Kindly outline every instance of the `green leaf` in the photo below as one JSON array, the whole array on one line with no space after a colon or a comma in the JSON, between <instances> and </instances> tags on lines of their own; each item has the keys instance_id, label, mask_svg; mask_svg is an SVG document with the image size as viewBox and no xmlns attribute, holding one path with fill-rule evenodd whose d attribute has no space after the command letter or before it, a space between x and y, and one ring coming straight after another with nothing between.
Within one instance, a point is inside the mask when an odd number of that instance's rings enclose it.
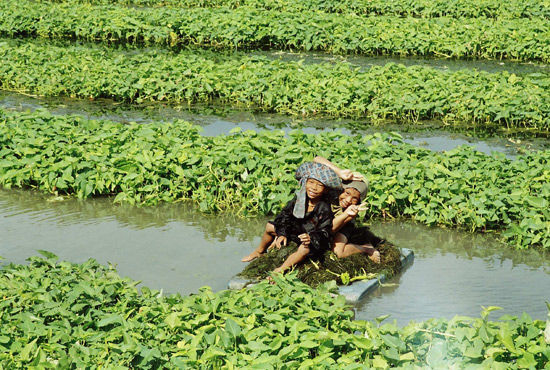
<instances>
[{"instance_id":1,"label":"green leaf","mask_svg":"<svg viewBox=\"0 0 550 370\"><path fill-rule=\"evenodd\" d=\"M37 250L38 252L39 253L47 258L47 259L58 260L58 256L51 252L43 250Z\"/></svg>"},{"instance_id":2,"label":"green leaf","mask_svg":"<svg viewBox=\"0 0 550 370\"><path fill-rule=\"evenodd\" d=\"M173 329L181 325L181 321L179 318L177 313L176 312L172 312L165 318L164 322L172 329Z\"/></svg>"},{"instance_id":3,"label":"green leaf","mask_svg":"<svg viewBox=\"0 0 550 370\"><path fill-rule=\"evenodd\" d=\"M240 334L241 332L241 328L235 321L230 318L227 318L225 324L225 329L233 338L237 338Z\"/></svg>"}]
</instances>

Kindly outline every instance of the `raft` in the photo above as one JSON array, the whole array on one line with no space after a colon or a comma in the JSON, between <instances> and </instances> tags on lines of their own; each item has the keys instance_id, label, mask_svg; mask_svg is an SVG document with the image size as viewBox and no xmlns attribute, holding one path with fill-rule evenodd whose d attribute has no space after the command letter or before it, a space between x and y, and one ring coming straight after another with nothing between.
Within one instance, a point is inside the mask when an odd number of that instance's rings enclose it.
<instances>
[{"instance_id":1,"label":"raft","mask_svg":"<svg viewBox=\"0 0 550 370\"><path fill-rule=\"evenodd\" d=\"M414 261L414 254L412 250L405 248L400 248L385 240L379 239L370 232L365 226L362 230L362 243L353 242L357 244L371 243L381 253L381 264L376 264L365 254L357 254L344 258L337 258L332 251L327 251L323 255L308 259L295 267L297 276L301 281L314 287L330 280L335 280L339 288L339 294L343 295L348 303L355 303L362 299L382 283L404 269ZM297 244L291 243L290 245L279 250L271 250L247 265L242 272L233 277L228 284L229 289L238 290L255 284L268 276L273 269L281 265L286 258L297 249Z\"/></svg>"}]
</instances>

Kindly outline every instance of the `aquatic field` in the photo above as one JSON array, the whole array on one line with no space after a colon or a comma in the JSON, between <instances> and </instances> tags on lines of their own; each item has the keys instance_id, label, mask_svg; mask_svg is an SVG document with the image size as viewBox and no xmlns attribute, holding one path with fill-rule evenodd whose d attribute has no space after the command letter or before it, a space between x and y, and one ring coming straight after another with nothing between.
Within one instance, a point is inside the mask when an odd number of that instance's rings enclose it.
<instances>
[{"instance_id":1,"label":"aquatic field","mask_svg":"<svg viewBox=\"0 0 550 370\"><path fill-rule=\"evenodd\" d=\"M550 364L550 211L550 2L536 1L320 0L4 0L0 8L0 368L390 368L547 368ZM303 284L291 273L240 291L226 291L227 282L245 266L240 260L258 244L265 224L294 195L296 166L320 154L345 168L361 171L370 181L364 220L376 235L415 252L415 262L353 307L334 295L335 281L315 288Z\"/></svg>"}]
</instances>

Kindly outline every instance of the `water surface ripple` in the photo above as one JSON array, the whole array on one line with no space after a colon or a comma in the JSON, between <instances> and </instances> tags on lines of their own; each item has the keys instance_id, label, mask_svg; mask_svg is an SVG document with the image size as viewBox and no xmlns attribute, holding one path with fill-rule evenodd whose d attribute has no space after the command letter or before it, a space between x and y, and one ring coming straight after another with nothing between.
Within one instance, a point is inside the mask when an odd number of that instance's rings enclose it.
<instances>
[{"instance_id":1,"label":"water surface ripple","mask_svg":"<svg viewBox=\"0 0 550 370\"><path fill-rule=\"evenodd\" d=\"M185 294L196 292L201 286L207 285L216 290L224 289L229 279L243 268L240 258L251 251L257 244L266 218L243 219L231 214L211 216L198 213L196 207L188 203L164 204L154 207L137 207L125 204L115 206L110 198L83 200L57 197L33 191L0 189L0 254L6 262L25 263L25 259L36 254L39 249L51 251L64 260L81 263L91 257L104 264L109 262L116 265L120 274L141 281L145 285L169 293L178 292ZM416 257L413 265L357 306L357 318L369 319L388 313L401 325L413 320L419 321L432 317L451 317L457 314L477 316L483 306L496 305L505 308L499 313L492 313L493 319L504 313L519 315L524 311L539 319L546 318L545 300L550 302L550 255L534 251L514 251L496 242L494 235L486 236L439 228L429 228L408 222L375 222L371 227L376 233L401 246L413 249Z\"/></svg>"}]
</instances>

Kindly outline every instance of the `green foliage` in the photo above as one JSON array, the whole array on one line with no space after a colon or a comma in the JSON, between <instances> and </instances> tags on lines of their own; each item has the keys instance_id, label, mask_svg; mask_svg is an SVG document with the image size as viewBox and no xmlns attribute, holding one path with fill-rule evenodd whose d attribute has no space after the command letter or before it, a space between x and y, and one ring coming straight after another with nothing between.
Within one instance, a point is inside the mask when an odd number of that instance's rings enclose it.
<instances>
[{"instance_id":1,"label":"green foliage","mask_svg":"<svg viewBox=\"0 0 550 370\"><path fill-rule=\"evenodd\" d=\"M440 153L404 144L399 134L352 136L331 132L314 135L295 130L286 136L280 131L260 133L236 130L229 136L204 137L199 134L200 128L184 122L125 125L108 121L87 120L76 116L53 116L49 112L17 113L0 110L0 185L7 187L33 187L51 192L73 194L82 198L94 195L116 195L115 201L145 204L184 199L193 199L204 212L232 209L243 215L277 213L292 196L296 183L293 176L298 165L318 154L331 159L345 167L357 169L370 180L370 190L366 197L369 207L367 214L371 217L409 217L429 225L439 224L484 231L508 229L502 235L517 248L536 246L550 248L550 150L528 153L512 161L497 153L491 156L478 152L467 146Z\"/></svg>"},{"instance_id":2,"label":"green foliage","mask_svg":"<svg viewBox=\"0 0 550 370\"><path fill-rule=\"evenodd\" d=\"M120 278L111 267L106 268L91 260L81 264L57 262L54 255L47 258L31 257L29 265L7 265L0 272L0 364L6 368L236 368L248 367L276 368L364 368L396 366L409 367L414 366L438 368L451 366L461 368L479 365L485 368L543 368L550 363L550 346L543 339L544 321L533 320L525 313L520 318L508 316L496 322L487 320L487 311L482 312L482 318L456 317L450 320L434 319L400 328L393 324L374 324L370 322L352 320L353 313L342 298L329 295L334 283L314 289L298 281L291 275L286 278L275 277L275 285L262 282L250 289L213 293L207 286L189 297L167 296L143 287L140 295L133 281Z\"/></svg>"},{"instance_id":3,"label":"green foliage","mask_svg":"<svg viewBox=\"0 0 550 370\"><path fill-rule=\"evenodd\" d=\"M363 71L346 64L320 64L304 65L299 62L285 62L240 54L224 55L218 53L185 51L175 53L152 50L128 51L115 51L101 47L93 48L78 46L60 47L29 42L18 45L14 42L8 42L0 50L0 89L23 91L49 96L66 95L85 98L107 97L130 102L157 101L197 103L216 100L236 106L255 107L262 110L303 115L325 115L337 117L367 117L375 120L396 119L413 123L420 119L439 118L448 123L459 122L525 127L548 131L550 127L550 77L544 74L519 76L505 72L495 74L473 71L446 72L419 66L408 67L392 64Z\"/></svg>"},{"instance_id":4,"label":"green foliage","mask_svg":"<svg viewBox=\"0 0 550 370\"><path fill-rule=\"evenodd\" d=\"M164 6L181 7L228 7L233 9L243 6L247 6L269 10L284 11L321 11L331 13L354 13L362 15L390 15L424 17L428 18L446 16L459 17L516 18L550 18L550 2L546 0L532 0L524 1L516 0L504 2L499 0L483 0L479 1L465 0L446 1L442 0L431 1L427 0L394 0L390 1L384 0L52 0L49 2L62 3L67 3L135 5L160 7Z\"/></svg>"},{"instance_id":5,"label":"green foliage","mask_svg":"<svg viewBox=\"0 0 550 370\"><path fill-rule=\"evenodd\" d=\"M441 57L528 60L550 61L550 30L547 19L540 18L503 19L477 18L422 18L391 16L379 16L365 17L354 14L341 14L310 11L275 11L243 6L235 9L224 8L140 8L119 6L95 6L87 4L55 4L5 0L0 3L0 34L14 36L35 36L145 45L192 45L222 49L251 49L258 48L304 50L317 50L335 53L360 54L423 55Z\"/></svg>"}]
</instances>

